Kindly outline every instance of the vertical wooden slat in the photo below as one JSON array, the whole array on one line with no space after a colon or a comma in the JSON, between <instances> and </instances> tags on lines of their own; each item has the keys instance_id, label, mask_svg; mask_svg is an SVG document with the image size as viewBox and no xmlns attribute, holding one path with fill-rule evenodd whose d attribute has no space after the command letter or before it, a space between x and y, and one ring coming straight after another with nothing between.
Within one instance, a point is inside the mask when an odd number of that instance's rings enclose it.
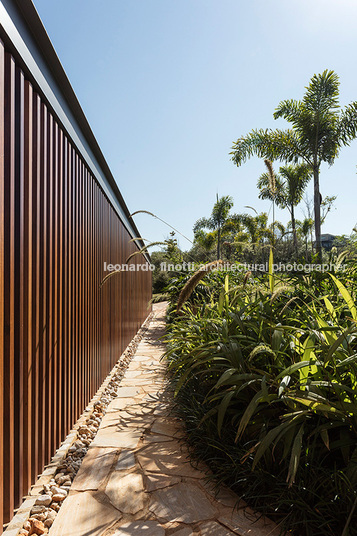
<instances>
[{"instance_id":1,"label":"vertical wooden slat","mask_svg":"<svg viewBox=\"0 0 357 536\"><path fill-rule=\"evenodd\" d=\"M0 483L4 481L4 470L3 472L4 458L3 446L4 438L3 430L4 410L4 402L3 398L4 386L4 376L3 372L4 364L4 280L5 275L4 268L4 231L5 217L4 212L5 208L4 199L4 186L5 182L4 163L5 156L4 145L4 128L5 128L4 113L5 63L5 53L3 44L0 40L0 305L1 303L0 312ZM0 529L3 523L3 510L4 506L3 495L3 484L0 485Z\"/></svg>"},{"instance_id":2,"label":"vertical wooden slat","mask_svg":"<svg viewBox=\"0 0 357 536\"><path fill-rule=\"evenodd\" d=\"M112 327L111 335L110 339L111 355L110 367L112 368L115 364L117 351L117 335L116 330L117 308L118 286L118 280L120 276L118 273L113 279L113 291L111 295L111 307ZM110 241L111 254L112 262L117 263L116 248L116 218L113 210L111 206L110 207L112 233Z\"/></svg>"},{"instance_id":3,"label":"vertical wooden slat","mask_svg":"<svg viewBox=\"0 0 357 536\"><path fill-rule=\"evenodd\" d=\"M99 254L98 226L99 216L98 188L94 188L94 205L93 209L94 221L94 235L93 239L94 241L93 262L95 270L93 287L94 289L94 317L93 321L95 338L94 343L95 363L94 374L94 381L93 390L98 382L99 365L98 360L99 332L98 328L100 315L99 310L99 301L100 287L99 289L100 280L98 274L98 266L101 261Z\"/></svg>"},{"instance_id":4,"label":"vertical wooden slat","mask_svg":"<svg viewBox=\"0 0 357 536\"><path fill-rule=\"evenodd\" d=\"M99 243L99 231L98 233L99 225L100 209L98 188L95 188L95 206L94 204L95 215L94 247L95 269L95 280L94 278L95 286L95 320L94 318L95 333L95 382L99 384L99 355L100 333L99 325L100 319L100 294L101 296L100 283L101 281L99 273L99 267L102 261L100 257Z\"/></svg>"},{"instance_id":5,"label":"vertical wooden slat","mask_svg":"<svg viewBox=\"0 0 357 536\"><path fill-rule=\"evenodd\" d=\"M39 468L45 464L46 448L46 412L47 394L49 390L46 374L46 365L47 347L46 343L48 330L47 313L47 281L48 277L47 258L47 237L48 233L47 220L47 169L48 145L47 141L48 133L48 120L47 107L41 103L40 116L40 171L39 180L37 188L37 198L40 214L40 218L38 234L39 242L39 293L40 298L39 303L39 339L38 344L39 366L39 379L38 402L39 409L38 450L38 464Z\"/></svg>"},{"instance_id":6,"label":"vertical wooden slat","mask_svg":"<svg viewBox=\"0 0 357 536\"><path fill-rule=\"evenodd\" d=\"M112 323L114 310L115 298L115 282L116 284L115 277L108 282L110 283L109 290L107 310L108 333L107 346L108 359L107 364L107 369L111 369L113 351L112 346L112 336L113 332ZM111 207L106 198L106 205L108 221L108 226L109 232L106 237L107 241L107 258L111 260L111 262L116 262L112 258L112 243L114 234L113 230L112 219L112 212ZM105 371L103 375L104 378Z\"/></svg>"},{"instance_id":7,"label":"vertical wooden slat","mask_svg":"<svg viewBox=\"0 0 357 536\"><path fill-rule=\"evenodd\" d=\"M57 326L58 312L57 308L58 302L58 214L59 210L58 187L58 126L57 122L53 121L52 125L52 145L53 149L52 156L52 212L52 281L53 296L52 301L52 320L51 324L52 334L52 344L50 357L52 366L52 370L51 393L52 397L51 410L51 430L50 455L53 453L58 443L58 350L58 335Z\"/></svg>"},{"instance_id":8,"label":"vertical wooden slat","mask_svg":"<svg viewBox=\"0 0 357 536\"><path fill-rule=\"evenodd\" d=\"M63 219L62 232L62 252L63 274L62 279L63 283L62 302L62 373L63 377L62 384L62 439L63 440L67 431L69 422L68 415L68 402L69 396L68 379L69 381L68 368L69 359L68 352L68 263L69 246L68 239L68 139L63 135L63 185L62 189L63 201L63 206L62 215Z\"/></svg>"},{"instance_id":9,"label":"vertical wooden slat","mask_svg":"<svg viewBox=\"0 0 357 536\"><path fill-rule=\"evenodd\" d=\"M100 357L98 355L98 365L99 369L98 374L98 383L100 383L102 376L102 372L105 365L105 356L106 358L105 345L104 330L103 325L107 322L104 316L105 310L104 301L105 303L105 295L108 290L108 285L104 285L100 291L100 302L98 314L98 322ZM100 260L99 269L99 278L101 282L105 274L103 272L103 263L106 259L105 250L105 241L102 235L102 230L107 223L105 220L105 214L104 209L105 205L105 201L104 197L100 197L99 202L100 207L99 212L98 237L99 241L99 256Z\"/></svg>"},{"instance_id":10,"label":"vertical wooden slat","mask_svg":"<svg viewBox=\"0 0 357 536\"><path fill-rule=\"evenodd\" d=\"M93 276L92 255L92 209L93 211L92 202L92 181L89 172L87 174L88 198L87 202L88 204L87 229L88 235L87 245L88 243L87 260L88 271L87 276L87 311L88 317L87 321L88 339L88 398L91 399L93 395L92 384L93 358L93 342L92 319L92 310L93 306L91 289L91 285Z\"/></svg>"},{"instance_id":11,"label":"vertical wooden slat","mask_svg":"<svg viewBox=\"0 0 357 536\"><path fill-rule=\"evenodd\" d=\"M73 260L73 271L74 275L73 286L73 294L74 298L73 309L73 327L74 325L73 342L74 376L74 387L73 391L74 401L74 420L78 417L79 385L79 359L78 336L78 282L79 260L78 244L79 242L78 207L79 203L78 184L78 156L74 154L74 158L73 165L74 169L73 184L74 188L73 203L73 233L74 237L73 248L74 253Z\"/></svg>"},{"instance_id":12,"label":"vertical wooden slat","mask_svg":"<svg viewBox=\"0 0 357 536\"><path fill-rule=\"evenodd\" d=\"M102 342L101 346L102 362L103 364L101 368L101 381L103 381L105 375L105 371L109 369L110 357L110 347L109 343L110 337L110 302L111 298L112 282L111 277L102 289L102 310L101 314L102 318ZM101 230L104 247L103 254L103 261L109 263L111 262L110 255L110 235L111 231L110 224L110 217L108 204L106 199L103 197L103 206L104 212L103 216L104 222ZM106 229L107 233L104 233L104 229ZM103 272L102 279L104 276Z\"/></svg>"},{"instance_id":13,"label":"vertical wooden slat","mask_svg":"<svg viewBox=\"0 0 357 536\"><path fill-rule=\"evenodd\" d=\"M57 308L57 358L58 362L57 383L57 406L58 410L57 423L56 447L59 445L63 438L62 428L63 410L63 393L62 389L63 375L62 376L63 368L63 321L62 298L64 290L63 283L63 202L64 198L63 191L63 134L62 130L58 129L58 136L57 140L58 146L58 155L57 162L58 172L57 195L57 233L56 237L57 245Z\"/></svg>"},{"instance_id":14,"label":"vertical wooden slat","mask_svg":"<svg viewBox=\"0 0 357 536\"><path fill-rule=\"evenodd\" d=\"M4 121L4 204L6 208L4 222L4 350L4 363L3 376L4 380L3 403L4 418L3 431L3 453L4 457L3 472L3 492L4 502L3 509L5 522L11 518L14 507L14 489L15 485L14 454L14 358L14 326L15 292L14 282L15 266L15 135L15 63L11 55L5 54Z\"/></svg>"},{"instance_id":15,"label":"vertical wooden slat","mask_svg":"<svg viewBox=\"0 0 357 536\"><path fill-rule=\"evenodd\" d=\"M84 402L86 406L86 401L90 399L90 380L91 360L90 337L90 329L89 322L90 312L89 307L90 303L89 288L89 274L90 270L89 263L89 254L90 228L89 219L90 197L89 185L88 170L85 168L85 189L86 193L85 200L85 237L86 235L85 244L85 297L84 301L85 307L85 319L86 361L85 367L86 383L85 398Z\"/></svg>"},{"instance_id":16,"label":"vertical wooden slat","mask_svg":"<svg viewBox=\"0 0 357 536\"><path fill-rule=\"evenodd\" d=\"M40 371L39 366L41 357L40 352L40 338L41 334L40 317L41 302L40 285L40 253L41 233L40 214L41 216L40 193L40 188L41 134L41 103L39 94L34 94L33 101L33 199L32 207L33 209L32 226L33 265L32 274L33 297L32 304L32 374L33 380L32 387L32 419L31 466L31 482L34 482L38 472L38 456L39 442L40 420L40 407L39 398L42 394L39 389L40 381Z\"/></svg>"},{"instance_id":17,"label":"vertical wooden slat","mask_svg":"<svg viewBox=\"0 0 357 536\"><path fill-rule=\"evenodd\" d=\"M116 340L116 350L115 363L122 352L121 337L121 331L120 327L121 321L121 303L122 281L122 277L117 277L117 293L115 310L116 320L115 328ZM115 262L119 262L120 256L120 223L116 217L114 217L115 224L116 228L116 233L115 248L116 252L115 255L118 260Z\"/></svg>"},{"instance_id":18,"label":"vertical wooden slat","mask_svg":"<svg viewBox=\"0 0 357 536\"><path fill-rule=\"evenodd\" d=\"M83 185L84 187L83 173L84 175L83 164L80 158L79 161L79 234L78 232L79 240L79 264L78 268L79 278L79 302L78 315L79 345L80 365L79 363L80 371L79 394L79 414L81 414L84 408L83 402L84 384L84 349L83 345L84 341L83 324L83 273L84 269L83 256L84 233L83 216L84 194Z\"/></svg>"},{"instance_id":19,"label":"vertical wooden slat","mask_svg":"<svg viewBox=\"0 0 357 536\"><path fill-rule=\"evenodd\" d=\"M118 306L120 313L120 354L124 351L123 336L123 298L124 280L122 276L120 279L120 296ZM118 258L121 259L122 251L122 241L123 229L121 225L119 223L118 250Z\"/></svg>"},{"instance_id":20,"label":"vertical wooden slat","mask_svg":"<svg viewBox=\"0 0 357 536\"><path fill-rule=\"evenodd\" d=\"M83 365L83 379L82 402L82 412L85 407L87 396L87 362L88 356L87 333L87 295L86 291L87 275L87 221L87 185L86 181L87 171L83 162L82 165L82 170L83 184L82 189L83 193L82 214L82 237L83 241L82 248L82 327Z\"/></svg>"},{"instance_id":21,"label":"vertical wooden slat","mask_svg":"<svg viewBox=\"0 0 357 536\"><path fill-rule=\"evenodd\" d=\"M69 316L69 338L70 384L70 390L72 394L70 401L70 422L73 422L74 418L75 396L75 388L74 349L74 319L73 315L74 299L74 277L75 273L74 242L74 228L75 230L74 215L75 198L74 189L74 172L73 149L71 144L69 150L69 159L68 168L70 173L68 183L69 192L68 196L69 200L69 263L68 267L69 271L69 306L68 310Z\"/></svg>"},{"instance_id":22,"label":"vertical wooden slat","mask_svg":"<svg viewBox=\"0 0 357 536\"><path fill-rule=\"evenodd\" d=\"M67 284L66 299L66 332L67 372L67 423L66 431L68 430L72 421L71 416L73 392L71 386L72 377L71 360L71 331L72 327L71 322L71 314L72 294L71 285L72 263L72 259L71 218L71 145L69 140L67 140L67 179L66 183L67 187L66 203L67 207L66 209L67 213L66 219L67 223L66 242L66 280Z\"/></svg>"},{"instance_id":23,"label":"vertical wooden slat","mask_svg":"<svg viewBox=\"0 0 357 536\"><path fill-rule=\"evenodd\" d=\"M47 387L47 394L45 406L46 425L45 432L45 463L48 463L51 455L53 426L52 418L53 390L53 119L52 115L48 112L47 133L47 176L45 179L47 183L47 194L45 203L46 207L47 249L47 267L46 308L46 346L45 365L46 369L44 381Z\"/></svg>"},{"instance_id":24,"label":"vertical wooden slat","mask_svg":"<svg viewBox=\"0 0 357 536\"><path fill-rule=\"evenodd\" d=\"M93 366L91 378L92 378L92 393L94 394L95 387L96 383L97 367L96 349L97 339L96 320L97 316L96 312L97 296L98 289L97 288L98 284L96 276L97 269L96 268L97 257L96 252L96 219L97 215L96 202L96 191L94 187L93 179L91 176L92 192L92 266L93 272L91 284L91 288L93 301L92 312L92 321L93 349Z\"/></svg>"},{"instance_id":25,"label":"vertical wooden slat","mask_svg":"<svg viewBox=\"0 0 357 536\"><path fill-rule=\"evenodd\" d=\"M32 160L33 154L33 92L32 87L29 82L25 82L24 89L24 170L23 175L24 181L23 192L24 196L23 203L24 215L23 228L24 236L23 275L23 376L23 425L24 429L23 434L24 441L23 446L23 482L22 495L26 494L31 484L31 460L32 456L31 449L32 444L31 440L32 432L31 428L32 420L32 271L33 267L32 250L32 236L33 194L32 190L33 184L33 164Z\"/></svg>"},{"instance_id":26,"label":"vertical wooden slat","mask_svg":"<svg viewBox=\"0 0 357 536\"><path fill-rule=\"evenodd\" d=\"M68 365L67 369L68 379L68 390L71 395L68 401L68 423L73 423L73 353L72 349L73 331L72 306L73 306L73 218L72 209L73 201L72 148L70 142L68 143L67 160L67 171L68 175L67 184L68 193L67 194L68 216L68 227L67 238L68 242L67 275L68 279L67 304L67 324L68 328L67 337L67 345Z\"/></svg>"},{"instance_id":27,"label":"vertical wooden slat","mask_svg":"<svg viewBox=\"0 0 357 536\"><path fill-rule=\"evenodd\" d=\"M80 206L80 246L79 250L80 254L79 273L80 280L79 289L80 293L79 298L79 318L80 326L79 324L80 347L81 352L80 363L80 376L81 380L80 387L80 413L82 413L84 407L85 377L84 371L85 363L85 350L84 343L85 345L84 328L84 310L83 306L84 290L84 272L85 268L84 255L84 243L85 239L84 232L85 234L84 223L84 167L81 159L80 166L80 197L81 201Z\"/></svg>"},{"instance_id":28,"label":"vertical wooden slat","mask_svg":"<svg viewBox=\"0 0 357 536\"><path fill-rule=\"evenodd\" d=\"M92 223L91 234L91 270L92 268L91 285L92 302L91 311L91 323L92 345L92 360L91 387L92 396L94 395L96 382L96 331L95 327L96 315L96 306L98 287L98 282L96 276L96 264L95 241L96 210L96 206L95 201L96 201L93 177L91 175L92 204L91 205L91 219Z\"/></svg>"},{"instance_id":29,"label":"vertical wooden slat","mask_svg":"<svg viewBox=\"0 0 357 536\"><path fill-rule=\"evenodd\" d=\"M76 273L76 331L77 373L77 408L76 419L80 415L81 411L82 376L82 361L81 328L81 246L82 240L81 217L81 206L82 202L81 191L81 160L79 156L77 156L77 168L76 172L77 178L76 182L77 192L77 204L76 227Z\"/></svg>"},{"instance_id":30,"label":"vertical wooden slat","mask_svg":"<svg viewBox=\"0 0 357 536\"><path fill-rule=\"evenodd\" d=\"M77 265L76 269L77 275L77 280L76 282L77 286L76 325L77 331L76 335L77 339L76 347L77 355L77 412L76 417L77 419L81 412L82 377L82 344L81 321L81 282L82 278L81 269L81 256L82 258L81 250L82 240L81 217L82 200L81 193L81 160L79 156L77 158L77 219L76 223L77 255Z\"/></svg>"},{"instance_id":31,"label":"vertical wooden slat","mask_svg":"<svg viewBox=\"0 0 357 536\"><path fill-rule=\"evenodd\" d=\"M77 320L76 316L77 306L77 272L78 268L77 261L77 205L78 200L77 189L77 165L76 167L77 159L73 149L73 174L72 178L73 186L73 195L72 199L73 207L72 230L73 231L72 244L73 255L72 260L72 273L73 275L72 290L73 301L72 306L72 327L73 331L72 342L72 362L73 370L72 368L73 386L72 394L73 400L73 409L72 422L76 420L78 404L78 352L77 329Z\"/></svg>"},{"instance_id":32,"label":"vertical wooden slat","mask_svg":"<svg viewBox=\"0 0 357 536\"><path fill-rule=\"evenodd\" d=\"M15 476L14 503L16 508L19 504L23 494L23 480L24 476L23 465L24 431L24 399L22 394L24 390L24 377L26 346L26 337L24 332L25 312L25 301L24 282L25 274L24 270L25 256L25 229L24 184L25 180L24 173L24 76L21 70L16 66L15 73L15 223L15 274L14 278L15 298L14 333L15 337L14 354L14 388L15 392L14 401L14 458Z\"/></svg>"},{"instance_id":33,"label":"vertical wooden slat","mask_svg":"<svg viewBox=\"0 0 357 536\"><path fill-rule=\"evenodd\" d=\"M93 321L94 307L93 284L94 275L93 254L93 184L91 175L88 173L89 199L89 252L88 256L89 272L88 276L89 278L88 284L89 300L88 306L89 310L88 326L89 334L90 358L90 368L91 372L89 376L89 395L91 399L94 394L93 384L94 360L94 338Z\"/></svg>"}]
</instances>

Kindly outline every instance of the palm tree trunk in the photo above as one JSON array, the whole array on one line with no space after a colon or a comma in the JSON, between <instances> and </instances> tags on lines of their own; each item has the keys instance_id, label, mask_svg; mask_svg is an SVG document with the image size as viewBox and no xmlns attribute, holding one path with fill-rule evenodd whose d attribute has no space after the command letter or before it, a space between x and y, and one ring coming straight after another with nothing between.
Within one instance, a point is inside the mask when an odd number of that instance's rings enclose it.
<instances>
[{"instance_id":1,"label":"palm tree trunk","mask_svg":"<svg viewBox=\"0 0 357 536\"><path fill-rule=\"evenodd\" d=\"M217 243L217 260L221 259L220 258L220 248L221 232L221 228L219 227L218 226Z\"/></svg>"},{"instance_id":2,"label":"palm tree trunk","mask_svg":"<svg viewBox=\"0 0 357 536\"><path fill-rule=\"evenodd\" d=\"M310 234L311 250L311 258L313 257L314 253L313 239L313 235L312 228L311 226Z\"/></svg>"},{"instance_id":3,"label":"palm tree trunk","mask_svg":"<svg viewBox=\"0 0 357 536\"><path fill-rule=\"evenodd\" d=\"M305 257L307 263L308 260L308 235L306 235L305 238Z\"/></svg>"},{"instance_id":4,"label":"palm tree trunk","mask_svg":"<svg viewBox=\"0 0 357 536\"><path fill-rule=\"evenodd\" d=\"M292 203L290 211L291 213L291 220L293 235L293 239L295 252L296 258L298 255L298 245L297 240L296 225L294 211L294 206Z\"/></svg>"},{"instance_id":5,"label":"palm tree trunk","mask_svg":"<svg viewBox=\"0 0 357 536\"><path fill-rule=\"evenodd\" d=\"M314 211L315 229L315 233L316 249L318 262L322 262L321 234L321 219L320 202L319 179L319 169L317 165L315 165L313 170L314 178Z\"/></svg>"}]
</instances>

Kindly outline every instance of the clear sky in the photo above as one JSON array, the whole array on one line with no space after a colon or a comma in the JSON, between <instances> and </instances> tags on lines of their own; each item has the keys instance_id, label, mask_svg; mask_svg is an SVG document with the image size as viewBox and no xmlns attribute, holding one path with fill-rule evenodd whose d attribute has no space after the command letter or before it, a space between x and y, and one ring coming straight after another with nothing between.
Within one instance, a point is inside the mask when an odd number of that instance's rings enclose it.
<instances>
[{"instance_id":1,"label":"clear sky","mask_svg":"<svg viewBox=\"0 0 357 536\"><path fill-rule=\"evenodd\" d=\"M35 0L36 7L122 193L131 212L141 209L152 211L192 239L192 226L199 217L209 216L217 194L233 196L235 213L246 212L245 205L253 206L259 211L270 211L270 202L258 200L257 179L265 169L262 161L255 157L238 169L230 160L229 152L233 141L257 127L272 128L288 126L283 120L274 121L273 112L281 99L301 98L312 75L328 68L336 71L341 81L341 106L357 99L357 72L355 68L357 0ZM356 223L357 159L356 141L343 150L333 167L321 166L321 195L337 195L336 207L327 219L322 231L334 234L349 234ZM143 237L154 241L166 238L171 230L148 215L137 215L135 220ZM288 220L288 213L280 212L277 217L285 224ZM188 249L191 244L180 238L181 249ZM307 191L312 198L312 182Z\"/></svg>"}]
</instances>

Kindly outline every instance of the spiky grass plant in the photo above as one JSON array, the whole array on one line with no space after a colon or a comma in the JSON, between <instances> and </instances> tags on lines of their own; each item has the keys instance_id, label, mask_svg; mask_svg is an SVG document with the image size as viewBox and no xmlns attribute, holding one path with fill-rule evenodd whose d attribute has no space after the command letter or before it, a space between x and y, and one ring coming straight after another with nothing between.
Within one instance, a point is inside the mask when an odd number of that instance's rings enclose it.
<instances>
[{"instance_id":1,"label":"spiky grass plant","mask_svg":"<svg viewBox=\"0 0 357 536\"><path fill-rule=\"evenodd\" d=\"M184 315L172 322L168 339L169 349L167 355L169 367L176 390L179 409L184 414L196 453L210 463L221 479L232 485L258 509L275 514L298 536L356 535L357 437L357 331L356 327L357 313L353 295L338 278L328 275L320 280L321 295L316 295L316 288L308 290L309 276L295 285L295 293L290 292L294 282L288 281L287 289L276 293L276 283L271 272L267 287L248 288L242 284L230 284L226 276L221 292L215 300L184 310Z\"/></svg>"}]
</instances>

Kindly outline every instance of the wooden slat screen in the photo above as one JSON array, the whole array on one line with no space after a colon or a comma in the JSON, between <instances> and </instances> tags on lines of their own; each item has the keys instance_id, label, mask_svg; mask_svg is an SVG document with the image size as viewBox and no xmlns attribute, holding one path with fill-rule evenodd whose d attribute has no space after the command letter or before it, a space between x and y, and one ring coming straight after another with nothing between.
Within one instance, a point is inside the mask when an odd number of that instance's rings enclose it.
<instances>
[{"instance_id":1,"label":"wooden slat screen","mask_svg":"<svg viewBox=\"0 0 357 536\"><path fill-rule=\"evenodd\" d=\"M124 272L113 276L100 290L100 283L105 275L104 262L124 264L129 255L138 249L83 159L40 95L33 88L1 42L0 49L0 353L0 480L0 515L4 524L10 520L16 508L118 359L149 313L148 304L151 297L151 271ZM131 262L144 265L146 261L142 255L136 255Z\"/></svg>"}]
</instances>

